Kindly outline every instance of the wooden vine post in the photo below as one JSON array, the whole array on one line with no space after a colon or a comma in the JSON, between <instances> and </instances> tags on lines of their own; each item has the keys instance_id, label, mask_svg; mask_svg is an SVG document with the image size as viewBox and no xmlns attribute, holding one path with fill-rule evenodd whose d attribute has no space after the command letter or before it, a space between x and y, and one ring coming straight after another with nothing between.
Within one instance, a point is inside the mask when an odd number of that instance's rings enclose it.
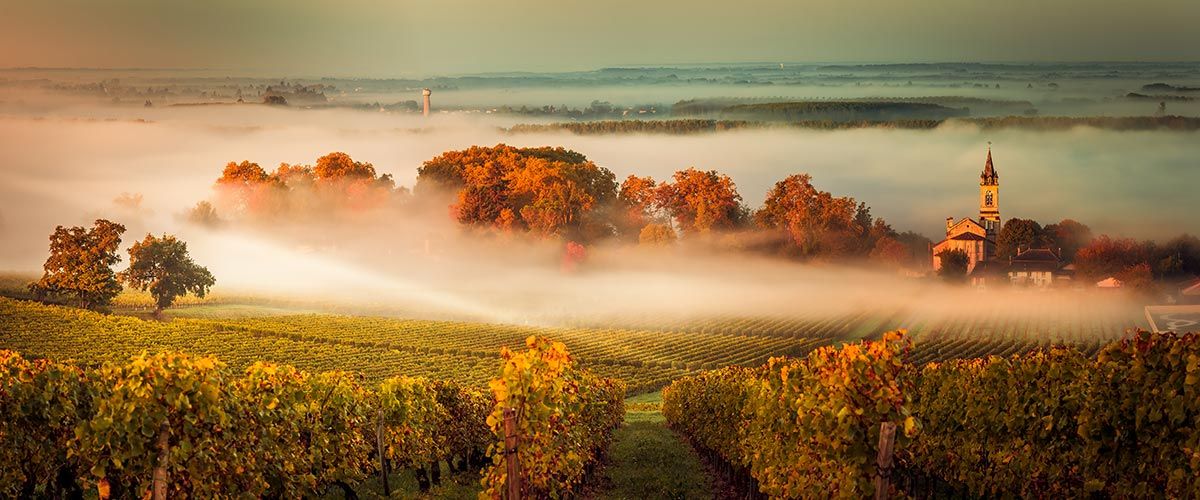
<instances>
[{"instance_id":1,"label":"wooden vine post","mask_svg":"<svg viewBox=\"0 0 1200 500\"><path fill-rule=\"evenodd\" d=\"M517 500L521 498L521 486L520 471L517 452L519 445L519 437L517 427L516 408L510 407L505 409L503 413L505 436L505 451L507 496L508 500Z\"/></svg>"},{"instance_id":2,"label":"wooden vine post","mask_svg":"<svg viewBox=\"0 0 1200 500\"><path fill-rule=\"evenodd\" d=\"M153 500L166 500L167 496L167 468L169 464L169 447L170 429L167 422L164 422L157 438L157 448L158 454L156 467L154 468L152 478L152 495Z\"/></svg>"},{"instance_id":3,"label":"wooden vine post","mask_svg":"<svg viewBox=\"0 0 1200 500\"><path fill-rule=\"evenodd\" d=\"M390 487L388 479L388 472L387 461L385 453L385 449L383 443L383 432L384 428L383 421L383 413L381 409L379 413L376 432L376 438L377 451L380 462L380 474L384 495L390 498Z\"/></svg>"},{"instance_id":4,"label":"wooden vine post","mask_svg":"<svg viewBox=\"0 0 1200 500\"><path fill-rule=\"evenodd\" d=\"M893 452L896 424L892 422L882 422L880 429L880 434L877 458L877 471L875 481L875 500L885 500L888 498L890 477L893 467Z\"/></svg>"}]
</instances>

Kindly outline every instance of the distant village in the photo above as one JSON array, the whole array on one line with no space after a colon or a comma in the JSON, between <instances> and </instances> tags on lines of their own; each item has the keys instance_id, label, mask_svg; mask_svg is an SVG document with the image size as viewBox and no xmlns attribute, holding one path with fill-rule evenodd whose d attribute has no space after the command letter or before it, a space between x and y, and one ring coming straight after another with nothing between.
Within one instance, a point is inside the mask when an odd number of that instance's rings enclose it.
<instances>
[{"instance_id":1,"label":"distant village","mask_svg":"<svg viewBox=\"0 0 1200 500\"><path fill-rule=\"evenodd\" d=\"M933 270L940 275L950 259L955 258L965 262L966 279L971 285L983 288L1001 285L1007 285L1037 288L1063 287L1076 288L1118 289L1126 287L1125 281L1115 274L1096 281L1083 282L1077 276L1075 264L1071 262L1071 255L1064 255L1063 249L1034 245L1018 247L1014 255L1004 258L997 253L1002 223L1000 212L1000 177L996 169L990 144L979 184L979 219L947 217L945 238L931 246ZM1169 302L1200 304L1200 277L1186 276L1167 284Z\"/></svg>"}]
</instances>

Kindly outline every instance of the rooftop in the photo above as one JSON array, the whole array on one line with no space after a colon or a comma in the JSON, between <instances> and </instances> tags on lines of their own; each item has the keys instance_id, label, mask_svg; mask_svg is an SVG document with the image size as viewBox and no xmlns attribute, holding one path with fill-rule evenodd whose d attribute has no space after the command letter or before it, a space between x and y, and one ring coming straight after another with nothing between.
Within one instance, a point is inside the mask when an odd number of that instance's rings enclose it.
<instances>
[{"instance_id":1,"label":"rooftop","mask_svg":"<svg viewBox=\"0 0 1200 500\"><path fill-rule=\"evenodd\" d=\"M977 241L986 240L986 238L977 234L973 233L960 233L947 239L958 240L966 240Z\"/></svg>"},{"instance_id":2,"label":"rooftop","mask_svg":"<svg viewBox=\"0 0 1200 500\"><path fill-rule=\"evenodd\" d=\"M1019 251L1017 255L1012 258L1012 263L1025 262L1051 262L1057 264L1059 261L1059 257L1054 251L1047 249L1028 249L1030 250Z\"/></svg>"},{"instance_id":3,"label":"rooftop","mask_svg":"<svg viewBox=\"0 0 1200 500\"><path fill-rule=\"evenodd\" d=\"M1181 290L1181 294L1187 296L1200 296L1200 279L1195 279L1190 283L1184 286Z\"/></svg>"}]
</instances>

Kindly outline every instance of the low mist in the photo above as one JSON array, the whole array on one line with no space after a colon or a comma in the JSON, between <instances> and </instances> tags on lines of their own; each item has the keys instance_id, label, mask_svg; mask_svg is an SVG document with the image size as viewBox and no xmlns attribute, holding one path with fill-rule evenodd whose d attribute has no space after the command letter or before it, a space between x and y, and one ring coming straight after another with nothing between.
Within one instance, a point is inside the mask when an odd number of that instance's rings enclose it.
<instances>
[{"instance_id":1,"label":"low mist","mask_svg":"<svg viewBox=\"0 0 1200 500\"><path fill-rule=\"evenodd\" d=\"M447 206L426 206L392 219L367 221L300 220L286 226L230 223L214 229L187 223L187 213L198 201L214 199L214 184L226 162L250 160L272 171L279 163L310 164L327 152L342 151L411 188L421 163L443 152L475 145L561 146L581 152L619 177L635 174L664 179L683 168L715 169L732 177L747 205L757 209L771 185L792 173L809 172L818 188L865 202L898 231L913 230L939 241L945 218L976 216L978 178L990 140L1001 183L1001 215L1052 223L1070 217L1090 225L1095 233L1158 239L1200 231L1195 186L1200 185L1200 133L1175 131L1121 132L1081 128L1062 132L988 131L962 125L926 131L870 129L827 131L768 129L681 136L533 134L510 135L501 131L513 118L466 114L419 116L338 109L310 110L253 106L113 108L76 103L44 112L8 109L0 121L0 269L36 273L47 255L47 238L56 225L89 225L94 218L107 218L127 225L126 244L148 233L173 233L186 240L196 262L209 268L217 278L216 293L249 293L375 308L409 316L470 319L537 324L620 316L799 316L868 310L888 315L951 314L978 303L977 292L870 270L710 252L689 244L660 251L605 243L588 248L588 258L577 272L562 272L563 243L468 233L451 220ZM1109 314L1115 299L1068 291L1032 297L1028 292L988 291L995 314ZM323 234L323 238L296 238L303 233Z\"/></svg>"}]
</instances>

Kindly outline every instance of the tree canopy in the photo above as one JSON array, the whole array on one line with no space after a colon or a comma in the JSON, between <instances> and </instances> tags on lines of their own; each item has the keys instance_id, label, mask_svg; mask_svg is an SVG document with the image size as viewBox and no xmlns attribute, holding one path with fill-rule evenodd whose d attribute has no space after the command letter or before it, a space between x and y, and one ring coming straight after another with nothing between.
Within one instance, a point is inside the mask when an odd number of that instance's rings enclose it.
<instances>
[{"instance_id":1,"label":"tree canopy","mask_svg":"<svg viewBox=\"0 0 1200 500\"><path fill-rule=\"evenodd\" d=\"M1166 277L1173 277L1193 275L1200 275L1200 238L1188 234L1184 234L1167 241L1155 249L1151 264L1158 275Z\"/></svg>"},{"instance_id":2,"label":"tree canopy","mask_svg":"<svg viewBox=\"0 0 1200 500\"><path fill-rule=\"evenodd\" d=\"M966 280L969 264L969 257L963 250L957 249L951 249L949 250L944 250L938 254L941 264L938 274L943 280L949 283L961 283Z\"/></svg>"},{"instance_id":3,"label":"tree canopy","mask_svg":"<svg viewBox=\"0 0 1200 500\"><path fill-rule=\"evenodd\" d=\"M874 221L867 206L850 197L837 197L813 187L809 174L794 174L776 183L768 193L763 206L753 217L760 228L785 231L801 256L859 256L867 254L874 250L879 239L885 237L896 237L895 232L881 219Z\"/></svg>"},{"instance_id":4,"label":"tree canopy","mask_svg":"<svg viewBox=\"0 0 1200 500\"><path fill-rule=\"evenodd\" d=\"M375 179L376 173L372 164L354 161L348 154L341 152L333 152L319 158L312 172L319 180L329 180L353 178ZM280 173L287 173L285 170Z\"/></svg>"},{"instance_id":5,"label":"tree canopy","mask_svg":"<svg viewBox=\"0 0 1200 500\"><path fill-rule=\"evenodd\" d=\"M656 196L658 184L653 178L630 175L621 183L618 195L618 204L620 208L615 221L619 231L631 235L637 231L642 230L650 224L669 227L665 217L658 221L660 211L656 204Z\"/></svg>"},{"instance_id":6,"label":"tree canopy","mask_svg":"<svg viewBox=\"0 0 1200 500\"><path fill-rule=\"evenodd\" d=\"M586 239L613 233L612 223L600 214L617 200L617 183L612 172L589 161L581 154L561 148L518 148L500 144L494 147L473 147L466 150L447 152L425 163L418 171L417 192L422 195L434 195L441 190L454 193L453 211L458 221L464 224L508 231L518 230L546 236L563 236Z\"/></svg>"},{"instance_id":7,"label":"tree canopy","mask_svg":"<svg viewBox=\"0 0 1200 500\"><path fill-rule=\"evenodd\" d=\"M1042 226L1034 220L1015 218L1005 222L997 237L996 246L997 256L1002 259L1007 259L1016 255L1020 249L1026 249L1044 246L1045 240Z\"/></svg>"},{"instance_id":8,"label":"tree canopy","mask_svg":"<svg viewBox=\"0 0 1200 500\"><path fill-rule=\"evenodd\" d=\"M205 268L195 264L188 253L186 243L170 235L164 235L160 238L149 234L141 241L135 242L129 250L130 260L130 267L119 275L130 287L150 292L156 303L156 316L165 308L171 306L177 298L190 293L198 297L204 297L215 282L213 275Z\"/></svg>"},{"instance_id":9,"label":"tree canopy","mask_svg":"<svg viewBox=\"0 0 1200 500\"><path fill-rule=\"evenodd\" d=\"M733 182L729 177L714 170L702 171L692 168L675 172L672 182L659 185L656 192L656 203L670 215L684 232L697 233L706 233L713 230L733 229L739 226L745 218L745 211L741 204L742 199Z\"/></svg>"},{"instance_id":10,"label":"tree canopy","mask_svg":"<svg viewBox=\"0 0 1200 500\"><path fill-rule=\"evenodd\" d=\"M1065 219L1057 223L1048 225L1043 228L1044 240L1055 249L1060 250L1063 260L1072 261L1079 249L1090 243L1093 238L1091 229L1086 225L1071 219Z\"/></svg>"},{"instance_id":11,"label":"tree canopy","mask_svg":"<svg viewBox=\"0 0 1200 500\"><path fill-rule=\"evenodd\" d=\"M1102 235L1077 252L1075 263L1079 274L1089 279L1098 280L1119 274L1130 268L1148 261L1152 252L1149 242L1144 243L1128 238L1112 238L1107 235Z\"/></svg>"},{"instance_id":12,"label":"tree canopy","mask_svg":"<svg viewBox=\"0 0 1200 500\"><path fill-rule=\"evenodd\" d=\"M645 246L668 246L674 243L677 237L674 230L668 226L663 224L651 223L642 228L639 234L639 244Z\"/></svg>"},{"instance_id":13,"label":"tree canopy","mask_svg":"<svg viewBox=\"0 0 1200 500\"><path fill-rule=\"evenodd\" d=\"M106 308L121 291L121 286L111 266L121 261L118 251L125 228L123 225L99 218L94 223L92 228L57 226L50 238L50 255L44 265L44 273L41 279L29 286L35 296L58 295L71 298L77 306L85 308Z\"/></svg>"},{"instance_id":14,"label":"tree canopy","mask_svg":"<svg viewBox=\"0 0 1200 500\"><path fill-rule=\"evenodd\" d=\"M347 153L333 152L318 159L315 166L282 163L274 172L269 173L256 163L246 161L228 163L216 183L218 207L226 213L254 219L270 219L291 216L314 216L340 212L363 213L393 205L408 192L403 188L397 189L391 174L377 175L374 166L369 163L354 161ZM217 210L211 210L210 219L217 216Z\"/></svg>"}]
</instances>

